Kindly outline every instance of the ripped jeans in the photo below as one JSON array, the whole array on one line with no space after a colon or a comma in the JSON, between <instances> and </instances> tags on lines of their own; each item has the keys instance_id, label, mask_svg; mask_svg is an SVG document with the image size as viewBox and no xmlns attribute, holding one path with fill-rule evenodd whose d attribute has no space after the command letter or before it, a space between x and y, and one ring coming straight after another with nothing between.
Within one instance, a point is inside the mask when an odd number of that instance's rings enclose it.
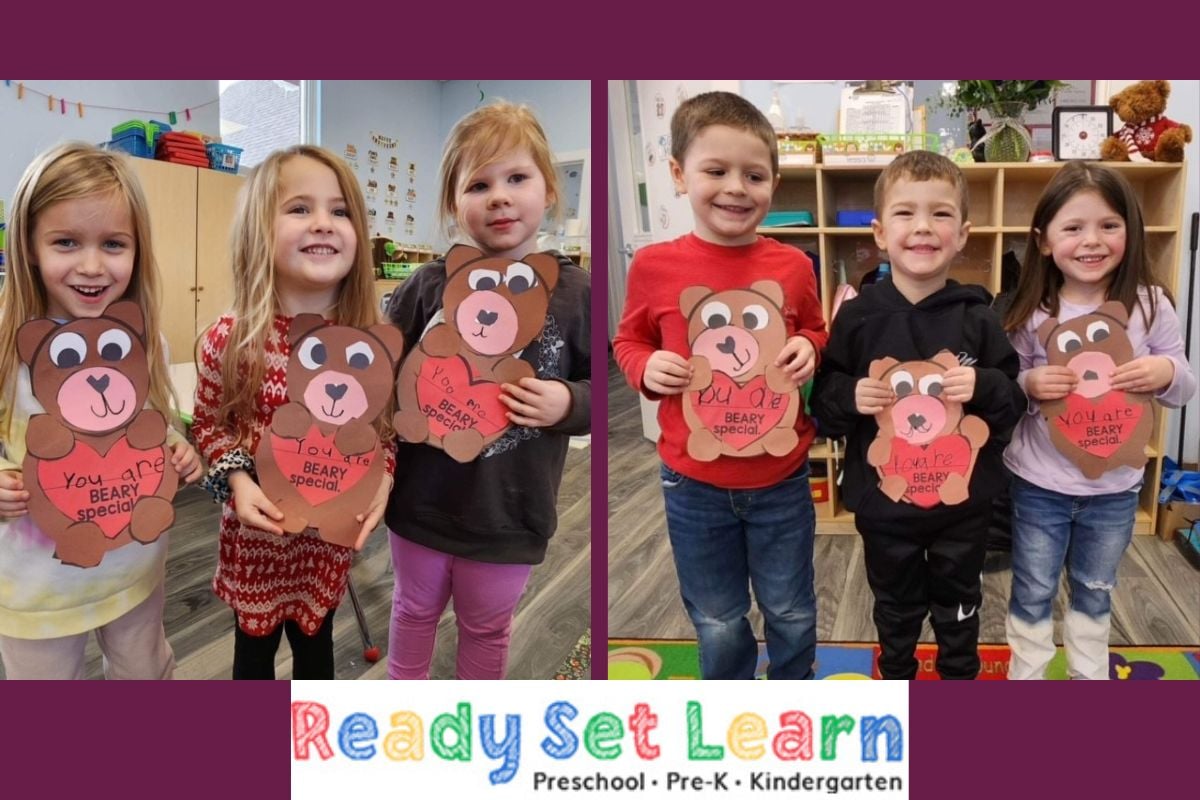
<instances>
[{"instance_id":1,"label":"ripped jeans","mask_svg":"<svg viewBox=\"0 0 1200 800\"><path fill-rule=\"evenodd\" d=\"M1068 571L1069 605L1064 618L1063 637L1071 677L1106 680L1109 672L1108 643L1112 591L1116 584L1118 566L1130 542L1138 495L1137 490L1091 496L1072 496L1054 492L1014 476L1012 487L1013 515L1012 588L1007 627L1012 656L1009 679L1041 678L1054 653L1051 612L1064 565Z\"/></svg>"}]
</instances>

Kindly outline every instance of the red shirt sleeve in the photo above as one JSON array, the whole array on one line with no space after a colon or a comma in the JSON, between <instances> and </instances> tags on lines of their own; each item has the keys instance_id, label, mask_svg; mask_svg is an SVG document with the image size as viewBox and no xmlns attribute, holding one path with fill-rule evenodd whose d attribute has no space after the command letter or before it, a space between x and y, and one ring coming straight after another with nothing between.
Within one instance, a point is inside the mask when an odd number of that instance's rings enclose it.
<instances>
[{"instance_id":1,"label":"red shirt sleeve","mask_svg":"<svg viewBox=\"0 0 1200 800\"><path fill-rule=\"evenodd\" d=\"M197 386L194 406L192 430L199 451L207 463L212 464L229 450L240 445L235 431L218 424L216 416L223 397L221 363L227 344L232 321L229 317L222 317L205 335L198 364Z\"/></svg>"}]
</instances>

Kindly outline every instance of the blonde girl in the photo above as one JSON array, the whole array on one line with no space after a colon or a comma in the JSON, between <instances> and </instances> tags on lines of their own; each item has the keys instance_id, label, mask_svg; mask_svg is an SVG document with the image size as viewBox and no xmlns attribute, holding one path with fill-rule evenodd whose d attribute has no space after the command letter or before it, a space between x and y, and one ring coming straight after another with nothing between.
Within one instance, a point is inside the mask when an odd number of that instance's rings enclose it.
<instances>
[{"instance_id":1,"label":"blonde girl","mask_svg":"<svg viewBox=\"0 0 1200 800\"><path fill-rule=\"evenodd\" d=\"M113 301L132 300L143 310L150 377L149 406L174 421L173 400L159 320L159 278L151 244L149 214L144 195L125 157L81 143L64 143L38 156L25 172L15 192L9 224L7 277L0 293L0 376L5 376L0 402L0 654L7 678L83 678L84 652L89 632L95 630L107 678L164 679L172 677L175 663L163 629L164 579L168 540L166 533L150 545L128 545L107 553L99 565L84 570L54 559L54 546L29 517L21 467L30 417L44 411L32 393L28 368L19 362L17 329L28 319L48 317L61 322L100 316ZM172 465L187 482L198 481L202 469L196 452L173 427L167 437L173 451Z\"/></svg>"},{"instance_id":2,"label":"blonde girl","mask_svg":"<svg viewBox=\"0 0 1200 800\"><path fill-rule=\"evenodd\" d=\"M590 292L588 274L560 255L560 276L552 294L541 335L520 354L534 367L537 377L502 386L502 398L513 426L474 460L463 465L431 446L400 443L397 447L397 479L386 512L396 581L387 668L391 678L428 678L438 620L452 597L458 626L457 677L467 680L505 677L512 621L533 565L541 563L557 522L555 505L570 435L588 432L590 412ZM556 212L559 193L551 148L539 123L529 108L499 101L467 115L452 130L442 158L440 209L443 224L486 255L518 260L534 252L546 211ZM446 263L440 260L424 266L394 294L387 314L411 343L440 321Z\"/></svg>"},{"instance_id":3,"label":"blonde girl","mask_svg":"<svg viewBox=\"0 0 1200 800\"><path fill-rule=\"evenodd\" d=\"M276 408L287 402L286 370L290 349L288 331L293 317L305 313L320 314L336 324L366 327L378 322L364 200L353 173L339 157L319 147L300 145L273 153L254 170L241 194L233 231L234 305L203 337L197 358L198 378L193 432L210 469L204 483L224 505L220 529L220 550L213 590L233 608L236 619L233 675L234 679L272 679L277 649L285 632L292 650L295 679L333 679L332 617L345 588L353 550L324 542L311 531L285 537L278 523L283 516L256 484L252 455ZM357 548L381 518L395 462L388 451L388 468L373 504L356 518L363 523Z\"/></svg>"}]
</instances>

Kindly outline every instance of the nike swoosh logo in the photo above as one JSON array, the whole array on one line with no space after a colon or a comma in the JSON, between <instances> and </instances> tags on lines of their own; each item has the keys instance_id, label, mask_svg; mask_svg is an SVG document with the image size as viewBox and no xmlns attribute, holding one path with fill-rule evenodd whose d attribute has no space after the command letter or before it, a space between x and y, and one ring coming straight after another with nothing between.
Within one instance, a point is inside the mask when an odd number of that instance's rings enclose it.
<instances>
[{"instance_id":1,"label":"nike swoosh logo","mask_svg":"<svg viewBox=\"0 0 1200 800\"><path fill-rule=\"evenodd\" d=\"M972 617L976 613L977 607L973 605L970 611L964 612L961 603L957 612L957 617L958 621L963 621Z\"/></svg>"}]
</instances>

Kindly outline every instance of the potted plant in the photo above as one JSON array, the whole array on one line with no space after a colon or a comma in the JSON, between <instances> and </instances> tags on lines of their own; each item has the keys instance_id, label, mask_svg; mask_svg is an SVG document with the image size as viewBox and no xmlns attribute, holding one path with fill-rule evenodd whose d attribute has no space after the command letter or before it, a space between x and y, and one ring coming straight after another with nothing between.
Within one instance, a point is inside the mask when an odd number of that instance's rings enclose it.
<instances>
[{"instance_id":1,"label":"potted plant","mask_svg":"<svg viewBox=\"0 0 1200 800\"><path fill-rule=\"evenodd\" d=\"M993 120L984 139L984 152L986 161L1027 161L1030 148L1029 136L1023 124L1024 112L1035 108L1068 85L1062 81L1041 80L1037 81L1021 80L1000 81L984 80L960 80L955 83L955 92L940 97L936 104L948 109L951 114L957 116L965 113L976 124L978 112L985 108Z\"/></svg>"}]
</instances>

